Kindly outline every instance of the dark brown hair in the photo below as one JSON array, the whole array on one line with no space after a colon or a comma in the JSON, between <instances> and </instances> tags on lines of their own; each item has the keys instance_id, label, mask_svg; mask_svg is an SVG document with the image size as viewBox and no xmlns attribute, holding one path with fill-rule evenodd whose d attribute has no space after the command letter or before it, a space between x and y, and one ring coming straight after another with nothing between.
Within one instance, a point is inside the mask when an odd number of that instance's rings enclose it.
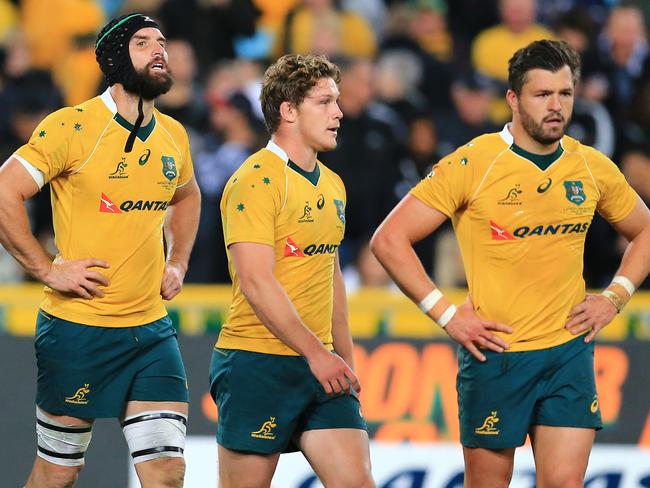
<instances>
[{"instance_id":1,"label":"dark brown hair","mask_svg":"<svg viewBox=\"0 0 650 488\"><path fill-rule=\"evenodd\" d=\"M509 61L509 73L508 78L509 88L515 92L515 94L520 95L523 85L527 82L527 72L533 69L541 69L553 72L557 72L565 66L569 66L573 77L574 87L580 79L581 65L579 55L570 45L563 41L545 40L531 42L528 46L517 50Z\"/></svg>"},{"instance_id":2,"label":"dark brown hair","mask_svg":"<svg viewBox=\"0 0 650 488\"><path fill-rule=\"evenodd\" d=\"M321 78L331 78L338 84L340 80L340 69L323 55L310 55L288 54L283 56L265 71L260 100L267 128L272 135L279 126L281 118L280 111L280 105L284 102L289 102L297 106L303 101L309 90L315 86Z\"/></svg>"}]
</instances>

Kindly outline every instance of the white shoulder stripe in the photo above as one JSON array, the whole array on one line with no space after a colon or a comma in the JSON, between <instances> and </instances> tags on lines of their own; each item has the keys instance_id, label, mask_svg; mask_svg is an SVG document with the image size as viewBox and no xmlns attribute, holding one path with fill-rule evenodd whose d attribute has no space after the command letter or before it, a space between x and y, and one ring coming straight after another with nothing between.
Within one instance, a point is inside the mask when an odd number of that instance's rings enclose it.
<instances>
[{"instance_id":1,"label":"white shoulder stripe","mask_svg":"<svg viewBox=\"0 0 650 488\"><path fill-rule=\"evenodd\" d=\"M41 190L45 183L45 178L43 172L42 172L25 159L17 154L13 154L13 157L21 163L21 164L27 171Z\"/></svg>"}]
</instances>

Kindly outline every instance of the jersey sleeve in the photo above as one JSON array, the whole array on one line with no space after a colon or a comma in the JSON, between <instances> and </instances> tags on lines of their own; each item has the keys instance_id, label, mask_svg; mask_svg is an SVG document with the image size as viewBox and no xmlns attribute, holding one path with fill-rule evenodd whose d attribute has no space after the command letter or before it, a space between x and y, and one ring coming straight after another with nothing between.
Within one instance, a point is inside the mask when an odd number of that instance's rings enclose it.
<instances>
[{"instance_id":1,"label":"jersey sleeve","mask_svg":"<svg viewBox=\"0 0 650 488\"><path fill-rule=\"evenodd\" d=\"M181 150L183 151L183 161L179 171L178 183L178 187L181 187L188 183L191 179L193 174L193 163L191 154L190 147L189 139L185 130L182 128L183 134L183 146Z\"/></svg>"},{"instance_id":2,"label":"jersey sleeve","mask_svg":"<svg viewBox=\"0 0 650 488\"><path fill-rule=\"evenodd\" d=\"M437 164L433 166L432 171L411 190L410 194L427 205L441 212L450 217L459 209L465 205L469 199L469 188L471 172L466 163L467 159L457 151L441 159Z\"/></svg>"},{"instance_id":3,"label":"jersey sleeve","mask_svg":"<svg viewBox=\"0 0 650 488\"><path fill-rule=\"evenodd\" d=\"M590 166L597 184L600 191L600 197L597 206L597 210L605 219L612 223L619 222L629 215L631 211L635 208L638 198L636 193L626 180L624 176L617 166L608 158L600 153L596 153L596 159Z\"/></svg>"},{"instance_id":4,"label":"jersey sleeve","mask_svg":"<svg viewBox=\"0 0 650 488\"><path fill-rule=\"evenodd\" d=\"M222 216L224 223L224 238L226 246L239 242L251 242L275 245L275 229L276 219L281 207L280 184L284 185L284 178L281 183L279 176L262 174L258 170L242 174L237 172L230 180L224 193L222 203Z\"/></svg>"},{"instance_id":5,"label":"jersey sleeve","mask_svg":"<svg viewBox=\"0 0 650 488\"><path fill-rule=\"evenodd\" d=\"M71 149L71 142L74 132L69 126L70 124L66 115L68 109L62 109L49 115L37 126L28 142L17 150L13 155L28 163L43 173L45 181L49 181L70 169L72 162L70 155Z\"/></svg>"}]
</instances>

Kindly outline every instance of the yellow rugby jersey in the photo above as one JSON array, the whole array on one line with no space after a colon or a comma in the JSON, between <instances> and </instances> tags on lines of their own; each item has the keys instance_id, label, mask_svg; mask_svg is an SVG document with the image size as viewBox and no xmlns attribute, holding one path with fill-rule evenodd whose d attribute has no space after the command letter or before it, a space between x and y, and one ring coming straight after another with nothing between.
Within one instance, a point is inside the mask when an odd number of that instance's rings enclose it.
<instances>
[{"instance_id":1,"label":"yellow rugby jersey","mask_svg":"<svg viewBox=\"0 0 650 488\"><path fill-rule=\"evenodd\" d=\"M312 173L307 173L289 160L284 151L271 140L266 147L249 157L231 177L226 185L221 202L221 210L226 248L236 242L251 242L272 245L275 250L275 265L274 274L289 297L301 318L327 348L332 349L333 278L336 252L344 236L346 195L343 183L338 176L319 162ZM298 354L274 336L260 321L244 296L228 249L229 270L233 283L233 298L228 315L217 342L217 347L283 355Z\"/></svg>"},{"instance_id":2,"label":"yellow rugby jersey","mask_svg":"<svg viewBox=\"0 0 650 488\"><path fill-rule=\"evenodd\" d=\"M541 349L561 344L574 337L564 327L570 309L585 298L585 284L582 276L584 241L595 211L600 212L610 223L624 219L636 205L637 196L613 162L596 150L565 135L556 153L546 156L532 155L513 145L513 139L506 125L502 132L480 136L441 160L427 177L411 190L412 195L451 218L462 254L470 293L479 316L509 325L513 328L513 334L500 334L511 346L509 351Z\"/></svg>"},{"instance_id":3,"label":"yellow rugby jersey","mask_svg":"<svg viewBox=\"0 0 650 488\"><path fill-rule=\"evenodd\" d=\"M192 164L186 132L179 123L155 110L151 123L139 130L132 152L124 153L125 143L133 126L117 113L115 102L108 91L77 106L62 109L46 117L36 129L29 142L16 151L13 157L40 170L51 186L53 219L56 245L60 256L66 259L100 258L108 262L111 268L98 270L110 279L110 286L103 288L105 297L88 300L65 296L47 287L41 307L47 312L66 320L94 326L121 327L140 325L159 319L166 314L159 291L164 267L163 234L162 228L167 207L177 188L187 183L192 178Z\"/></svg>"}]
</instances>

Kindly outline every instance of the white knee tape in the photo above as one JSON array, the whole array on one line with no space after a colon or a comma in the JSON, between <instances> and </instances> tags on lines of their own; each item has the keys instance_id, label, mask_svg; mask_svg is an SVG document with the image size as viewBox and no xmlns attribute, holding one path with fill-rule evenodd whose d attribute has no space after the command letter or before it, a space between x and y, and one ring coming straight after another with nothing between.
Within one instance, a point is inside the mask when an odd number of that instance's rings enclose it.
<instances>
[{"instance_id":1,"label":"white knee tape","mask_svg":"<svg viewBox=\"0 0 650 488\"><path fill-rule=\"evenodd\" d=\"M126 418L122 424L124 435L130 451L134 464L162 457L183 457L185 442L187 416L174 411L148 411Z\"/></svg>"},{"instance_id":2,"label":"white knee tape","mask_svg":"<svg viewBox=\"0 0 650 488\"><path fill-rule=\"evenodd\" d=\"M37 441L37 455L42 458L54 464L65 466L80 466L84 464L84 459L85 453L90 443L92 435L92 424L74 425L66 425L49 418L38 406L36 409L37 421L36 425Z\"/></svg>"}]
</instances>

